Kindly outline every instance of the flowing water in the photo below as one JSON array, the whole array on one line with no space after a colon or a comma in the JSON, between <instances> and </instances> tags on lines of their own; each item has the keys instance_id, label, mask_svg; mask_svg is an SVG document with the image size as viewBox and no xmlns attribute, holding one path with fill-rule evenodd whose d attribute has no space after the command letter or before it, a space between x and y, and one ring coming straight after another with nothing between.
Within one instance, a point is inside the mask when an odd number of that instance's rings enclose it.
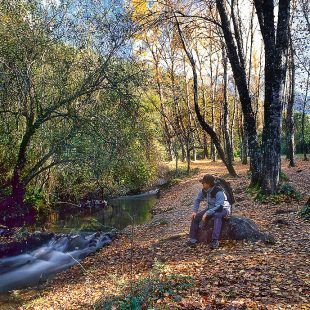
<instances>
[{"instance_id":1,"label":"flowing water","mask_svg":"<svg viewBox=\"0 0 310 310\"><path fill-rule=\"evenodd\" d=\"M16 289L23 288L30 286L38 286L42 281L71 266L77 263L91 253L108 244L112 241L110 237L106 232L111 231L112 228L121 229L129 225L143 223L149 220L151 216L150 210L155 204L158 197L153 193L134 196L124 197L111 200L108 207L102 209L94 210L81 214L62 214L54 213L50 219L49 231L63 234L58 234L47 243L35 250L16 256L8 257L0 259L0 292L5 292ZM3 295L0 298L0 308L4 307L7 296Z\"/></svg>"},{"instance_id":2,"label":"flowing water","mask_svg":"<svg viewBox=\"0 0 310 310\"><path fill-rule=\"evenodd\" d=\"M28 286L38 286L41 281L56 273L68 268L99 248L110 243L111 239L107 234L99 233L83 233L79 235L66 235L52 238L47 244L31 252L19 255L0 259L0 292L5 292L14 289L22 288Z\"/></svg>"}]
</instances>

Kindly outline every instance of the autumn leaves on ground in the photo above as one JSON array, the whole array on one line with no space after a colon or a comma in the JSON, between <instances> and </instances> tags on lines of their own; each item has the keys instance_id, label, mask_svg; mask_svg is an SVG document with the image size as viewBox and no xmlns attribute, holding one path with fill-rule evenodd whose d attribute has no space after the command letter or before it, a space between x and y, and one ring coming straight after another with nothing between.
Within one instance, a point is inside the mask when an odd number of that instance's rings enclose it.
<instances>
[{"instance_id":1,"label":"autumn leaves on ground","mask_svg":"<svg viewBox=\"0 0 310 310\"><path fill-rule=\"evenodd\" d=\"M215 309L310 309L309 292L309 251L310 247L309 232L309 224L299 218L298 210L305 202L310 190L309 162L298 161L295 168L287 168L287 161L283 162L283 171L290 180L286 181L301 193L301 200L272 201L263 203L255 201L246 189L248 185L247 171L248 167L240 164L235 165L240 178L234 179L226 178L231 182L238 204L233 210L234 214L248 217L255 221L263 231L272 233L276 240L275 244L267 245L262 243L222 242L220 248L212 251L205 245L200 245L195 248L189 248L184 246L189 225L192 203L200 187L198 180L205 172L220 176L227 176L222 164L200 161L193 165L200 168L200 173L183 181L163 192L153 211L154 215L150 222L134 227L132 240L131 235L132 230L129 226L111 245L90 256L70 269L58 275L54 281L45 285L35 298L24 299L23 309L102 309L112 305L112 309L117 309L117 304L124 309L140 309L137 305L146 297L152 302L141 309Z\"/></svg>"}]
</instances>

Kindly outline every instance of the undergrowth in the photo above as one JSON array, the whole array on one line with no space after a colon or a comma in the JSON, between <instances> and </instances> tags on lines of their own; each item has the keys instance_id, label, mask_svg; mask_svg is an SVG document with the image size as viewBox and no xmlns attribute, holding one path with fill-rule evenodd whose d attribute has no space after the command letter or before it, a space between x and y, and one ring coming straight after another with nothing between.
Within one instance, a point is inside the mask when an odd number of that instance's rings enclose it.
<instances>
[{"instance_id":1,"label":"undergrowth","mask_svg":"<svg viewBox=\"0 0 310 310\"><path fill-rule=\"evenodd\" d=\"M186 168L180 167L177 171L175 170L170 171L166 174L165 178L167 179L167 183L166 183L160 187L164 188L168 188L175 185L180 183L184 178L190 177L199 173L199 168L197 168L191 169L189 173L188 173Z\"/></svg>"},{"instance_id":2,"label":"undergrowth","mask_svg":"<svg viewBox=\"0 0 310 310\"><path fill-rule=\"evenodd\" d=\"M248 193L255 198L254 199L254 200L259 201L263 203L269 203L276 204L282 202L288 202L294 200L299 200L301 199L301 195L293 186L288 183L282 183L279 189L277 194L268 195L264 194L261 188L258 184L252 185L249 186L246 191Z\"/></svg>"},{"instance_id":3,"label":"undergrowth","mask_svg":"<svg viewBox=\"0 0 310 310\"><path fill-rule=\"evenodd\" d=\"M177 274L167 274L164 270L164 265L158 262L156 262L154 267L149 276L137 281L132 281L126 288L125 286L120 295L111 297L95 309L107 310L114 309L126 310L153 309L156 304L156 309L158 309L158 300L168 298L173 302L179 302L182 298L180 294L185 291L187 291L194 286L194 279L188 276L184 276Z\"/></svg>"},{"instance_id":4,"label":"undergrowth","mask_svg":"<svg viewBox=\"0 0 310 310\"><path fill-rule=\"evenodd\" d=\"M301 209L299 213L299 214L304 220L308 220L309 222L310 218L310 198L309 198L305 205L301 207Z\"/></svg>"}]
</instances>

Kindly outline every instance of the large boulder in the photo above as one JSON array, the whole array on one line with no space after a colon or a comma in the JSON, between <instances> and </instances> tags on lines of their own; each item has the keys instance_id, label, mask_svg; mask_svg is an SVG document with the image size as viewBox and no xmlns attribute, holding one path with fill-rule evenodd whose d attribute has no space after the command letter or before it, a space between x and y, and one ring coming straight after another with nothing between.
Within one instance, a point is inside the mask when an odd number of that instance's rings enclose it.
<instances>
[{"instance_id":1,"label":"large boulder","mask_svg":"<svg viewBox=\"0 0 310 310\"><path fill-rule=\"evenodd\" d=\"M258 241L260 240L266 243L273 243L274 239L271 235L261 232L257 225L251 220L245 217L233 216L223 219L223 222L220 239L223 240L241 240ZM199 242L210 242L212 234L213 228L213 219L211 218L199 228L198 237Z\"/></svg>"}]
</instances>

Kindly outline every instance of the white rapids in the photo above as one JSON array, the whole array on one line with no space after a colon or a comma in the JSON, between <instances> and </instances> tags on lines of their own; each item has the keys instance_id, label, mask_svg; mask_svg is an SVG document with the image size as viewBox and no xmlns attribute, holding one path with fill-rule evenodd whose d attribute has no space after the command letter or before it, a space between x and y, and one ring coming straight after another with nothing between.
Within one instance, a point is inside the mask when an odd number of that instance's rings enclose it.
<instances>
[{"instance_id":1,"label":"white rapids","mask_svg":"<svg viewBox=\"0 0 310 310\"><path fill-rule=\"evenodd\" d=\"M66 235L53 237L48 243L31 252L15 256L0 258L0 292L6 292L10 290L39 285L41 281L75 264L85 257L89 254L106 245L111 243L111 239L107 233L85 233L80 235Z\"/></svg>"}]
</instances>

